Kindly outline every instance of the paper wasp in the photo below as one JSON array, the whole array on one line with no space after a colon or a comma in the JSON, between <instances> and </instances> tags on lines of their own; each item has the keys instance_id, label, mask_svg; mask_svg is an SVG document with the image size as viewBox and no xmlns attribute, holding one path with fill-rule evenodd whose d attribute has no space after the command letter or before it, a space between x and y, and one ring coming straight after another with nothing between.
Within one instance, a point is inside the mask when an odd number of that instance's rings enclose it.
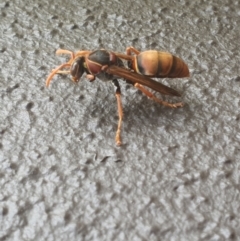
<instances>
[{"instance_id":1,"label":"paper wasp","mask_svg":"<svg viewBox=\"0 0 240 241\"><path fill-rule=\"evenodd\" d=\"M151 99L167 107L176 108L184 106L182 102L176 103L169 103L158 98L143 86L146 86L164 95L181 96L177 91L158 82L149 77L168 77L172 78L177 77L185 77L189 76L189 71L187 65L180 59L170 54L166 53L162 54L161 57L157 57L156 53L161 53L163 52L151 51L146 51L141 53L132 47L127 49L127 54L124 54L112 52L102 49L94 51L77 51L76 53L66 50L60 49L56 51L56 54L67 54L71 56L70 60L66 63L63 64L52 70L46 81L46 86L48 87L52 78L53 78L55 74L71 74L73 82L78 82L85 71L86 75L89 81L93 81L96 77L104 81L112 81L112 82L116 89L115 93L117 101L119 120L115 140L117 145L121 145L121 137L120 137L123 114L123 110L121 100L121 93L120 86L117 79L119 78L123 78L140 90ZM122 59L128 61L129 69L125 68ZM184 66L184 74L179 73L179 66ZM157 68L154 66L161 66L162 72ZM131 51L135 53L135 55L131 55ZM175 60L177 60L177 64L175 64ZM173 66L171 68L167 66Z\"/></svg>"}]
</instances>

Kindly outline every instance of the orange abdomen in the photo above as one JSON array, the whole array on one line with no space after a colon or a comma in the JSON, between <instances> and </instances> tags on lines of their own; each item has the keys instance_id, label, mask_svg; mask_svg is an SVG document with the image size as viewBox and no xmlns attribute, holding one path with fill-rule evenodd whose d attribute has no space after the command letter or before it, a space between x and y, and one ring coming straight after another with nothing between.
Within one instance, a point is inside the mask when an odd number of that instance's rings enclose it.
<instances>
[{"instance_id":1,"label":"orange abdomen","mask_svg":"<svg viewBox=\"0 0 240 241\"><path fill-rule=\"evenodd\" d=\"M188 77L189 75L189 71L188 67L184 62L183 60L167 52L161 52L153 50L148 50L150 51L145 51L140 53L140 54L135 56L133 66L136 72L143 75L155 77L159 77L164 78L162 77L177 78Z\"/></svg>"}]
</instances>

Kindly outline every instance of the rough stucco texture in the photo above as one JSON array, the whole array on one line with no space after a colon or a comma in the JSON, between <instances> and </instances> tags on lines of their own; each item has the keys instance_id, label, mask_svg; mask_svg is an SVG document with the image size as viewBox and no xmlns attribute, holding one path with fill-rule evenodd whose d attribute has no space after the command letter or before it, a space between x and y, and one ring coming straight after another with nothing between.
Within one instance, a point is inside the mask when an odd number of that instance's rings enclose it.
<instances>
[{"instance_id":1,"label":"rough stucco texture","mask_svg":"<svg viewBox=\"0 0 240 241\"><path fill-rule=\"evenodd\" d=\"M8 1L0 0L0 200L0 240L199 240L240 240L240 144L239 104L240 92L240 1L211 0L193 1L188 0L172 1L165 0L159 1L97 1L48 1L44 0L28 1ZM124 121L122 131L123 147L116 147L114 140L118 120L116 102L112 85L98 80L90 84L84 76L80 83L73 84L69 76L55 76L49 88L45 88L45 81L51 69L66 61L66 57L55 56L56 49L63 48L75 51L83 49L92 50L102 48L122 52L131 45L140 50L154 49L168 51L182 58L189 66L192 76L187 79L163 79L159 81L178 90L182 95L181 99L162 97L169 101L185 101L184 108L174 110L158 105L124 82L120 81L124 111Z\"/></svg>"}]
</instances>

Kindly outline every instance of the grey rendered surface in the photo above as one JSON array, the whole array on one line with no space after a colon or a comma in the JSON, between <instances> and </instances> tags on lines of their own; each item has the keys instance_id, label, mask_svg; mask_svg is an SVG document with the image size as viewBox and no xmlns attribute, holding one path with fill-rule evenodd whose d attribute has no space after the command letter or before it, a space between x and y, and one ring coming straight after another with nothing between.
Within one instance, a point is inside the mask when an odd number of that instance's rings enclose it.
<instances>
[{"instance_id":1,"label":"grey rendered surface","mask_svg":"<svg viewBox=\"0 0 240 241\"><path fill-rule=\"evenodd\" d=\"M240 34L240 1L167 1L94 1L34 1L0 1L0 178L0 240L212 240L240 240L240 144L239 104L240 94ZM158 80L180 91L185 104L184 108L173 110L158 105L122 81L121 86L124 111L124 121L122 131L123 147L116 147L114 140L118 117L113 87L98 80L91 84L84 78L75 86L68 76L55 76L49 88L45 88L45 79L52 69L67 59L54 55L57 48L73 50L105 48L110 50L122 52L131 45L140 50L154 49L168 51L182 58L189 66L192 76L188 79ZM170 101L181 101L178 99L163 97Z\"/></svg>"}]
</instances>

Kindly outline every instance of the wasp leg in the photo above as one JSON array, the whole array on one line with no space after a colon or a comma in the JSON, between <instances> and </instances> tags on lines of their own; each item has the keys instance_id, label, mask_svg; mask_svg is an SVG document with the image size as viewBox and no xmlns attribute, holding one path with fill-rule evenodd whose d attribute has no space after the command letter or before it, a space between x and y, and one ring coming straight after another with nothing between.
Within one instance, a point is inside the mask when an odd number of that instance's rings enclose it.
<instances>
[{"instance_id":1,"label":"wasp leg","mask_svg":"<svg viewBox=\"0 0 240 241\"><path fill-rule=\"evenodd\" d=\"M122 144L121 142L121 138L120 133L121 135L121 130L123 115L123 111L121 99L121 93L120 86L117 79L113 79L115 80L112 80L112 82L114 85L116 89L115 91L115 95L117 100L118 112L119 119L118 124L118 126L115 139L117 145L121 145Z\"/></svg>"},{"instance_id":2,"label":"wasp leg","mask_svg":"<svg viewBox=\"0 0 240 241\"><path fill-rule=\"evenodd\" d=\"M131 46L132 47L128 47L126 50L127 55L131 55L132 53L132 52L136 54L137 55L141 52L139 51L133 47Z\"/></svg>"},{"instance_id":3,"label":"wasp leg","mask_svg":"<svg viewBox=\"0 0 240 241\"><path fill-rule=\"evenodd\" d=\"M71 51L63 49L59 49L56 51L56 55L67 54L67 55L71 55L71 57L69 61L66 63L71 64L75 57L75 53Z\"/></svg>"},{"instance_id":4,"label":"wasp leg","mask_svg":"<svg viewBox=\"0 0 240 241\"><path fill-rule=\"evenodd\" d=\"M158 98L149 91L144 87L141 84L135 83L134 86L135 87L139 89L141 91L147 96L155 101L160 104L167 107L174 108L183 107L184 104L182 102L174 103L170 103L162 100Z\"/></svg>"},{"instance_id":5,"label":"wasp leg","mask_svg":"<svg viewBox=\"0 0 240 241\"><path fill-rule=\"evenodd\" d=\"M75 57L73 58L85 56L83 57L87 58L87 57L91 52L92 51L85 50L81 50L83 51L79 51L75 52Z\"/></svg>"},{"instance_id":6,"label":"wasp leg","mask_svg":"<svg viewBox=\"0 0 240 241\"><path fill-rule=\"evenodd\" d=\"M89 81L91 82L95 80L95 76L91 74L87 74L86 76Z\"/></svg>"},{"instance_id":7,"label":"wasp leg","mask_svg":"<svg viewBox=\"0 0 240 241\"><path fill-rule=\"evenodd\" d=\"M114 53L118 58L128 61L132 61L133 60L133 56L120 53L114 52Z\"/></svg>"},{"instance_id":8,"label":"wasp leg","mask_svg":"<svg viewBox=\"0 0 240 241\"><path fill-rule=\"evenodd\" d=\"M63 49L59 49L56 51L56 55L65 54L71 55L73 59L74 57L74 52L67 50Z\"/></svg>"}]
</instances>

